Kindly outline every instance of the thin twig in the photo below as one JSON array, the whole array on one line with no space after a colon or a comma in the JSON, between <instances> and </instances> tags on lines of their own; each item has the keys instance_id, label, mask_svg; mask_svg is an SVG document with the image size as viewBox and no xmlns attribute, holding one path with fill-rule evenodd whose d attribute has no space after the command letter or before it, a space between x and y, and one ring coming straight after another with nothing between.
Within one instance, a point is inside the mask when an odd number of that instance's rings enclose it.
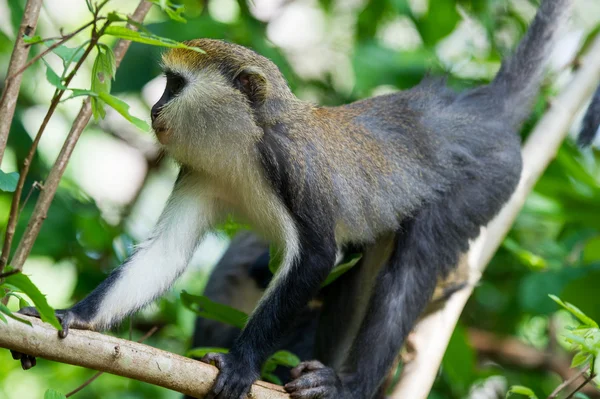
<instances>
[{"instance_id":1,"label":"thin twig","mask_svg":"<svg viewBox=\"0 0 600 399\"><path fill-rule=\"evenodd\" d=\"M15 42L8 68L7 75L11 75L13 71L17 70L26 63L30 48L24 42L24 34L28 35L34 33L36 28L40 10L43 2L42 0L28 0L26 4L20 27ZM20 88L22 77L19 75L17 79L6 80L4 90L0 99L0 163L6 147Z\"/></svg>"},{"instance_id":2,"label":"thin twig","mask_svg":"<svg viewBox=\"0 0 600 399\"><path fill-rule=\"evenodd\" d=\"M94 375L78 387L64 396L69 397L74 395L89 385L104 373L104 371L99 371ZM141 343L150 337L158 330L158 326L154 326L143 336L135 342ZM131 334L130 339L131 341Z\"/></svg>"},{"instance_id":3,"label":"thin twig","mask_svg":"<svg viewBox=\"0 0 600 399\"><path fill-rule=\"evenodd\" d=\"M30 198L30 197L35 189L38 188L41 190L43 190L43 186L40 182L36 181L32 184L32 185L25 199L19 212L19 218L23 211Z\"/></svg>"},{"instance_id":4,"label":"thin twig","mask_svg":"<svg viewBox=\"0 0 600 399\"><path fill-rule=\"evenodd\" d=\"M589 364L580 370L575 374L556 387L554 391L549 395L547 399L554 399L558 397L559 393L567 387L569 386L580 377L584 375L588 370L589 370L590 366Z\"/></svg>"},{"instance_id":5,"label":"thin twig","mask_svg":"<svg viewBox=\"0 0 600 399\"><path fill-rule=\"evenodd\" d=\"M7 264L16 227L18 221L20 200L28 172L39 143L48 123L55 111L65 91L57 89L52 99L48 110L40 126L29 151L23 162L18 181L13 197L3 245L0 260L0 273ZM94 29L92 33L92 38L82 56L69 75L65 78L64 85L67 87L87 57L91 52L98 41L101 34ZM106 25L101 29L105 29Z\"/></svg>"},{"instance_id":6,"label":"thin twig","mask_svg":"<svg viewBox=\"0 0 600 399\"><path fill-rule=\"evenodd\" d=\"M593 380L596 376L596 375L592 373L592 374L585 379L577 388L568 395L565 399L570 399L586 385Z\"/></svg>"},{"instance_id":7,"label":"thin twig","mask_svg":"<svg viewBox=\"0 0 600 399\"><path fill-rule=\"evenodd\" d=\"M18 70L10 75L6 79L7 81L13 79L17 76L21 74L34 63L55 49L69 40L76 35L97 22L101 18L94 20L87 23L81 27L74 31L66 35L62 36L60 40L47 47L47 49L42 52L34 57ZM27 45L38 44L36 43L31 43ZM44 39L45 41L50 39Z\"/></svg>"},{"instance_id":8,"label":"thin twig","mask_svg":"<svg viewBox=\"0 0 600 399\"><path fill-rule=\"evenodd\" d=\"M49 208L76 143L85 127L89 121L92 114L89 97L83 103L79 113L76 118L54 165L51 170L45 182L44 187L39 196L27 227L11 261L11 265L16 269L21 269L31 250L47 214ZM119 66L130 44L130 41L124 40L119 40L115 46L114 51L116 66ZM138 22L142 21L152 5L149 1L141 1L131 17L134 21ZM136 27L128 24L129 29L136 29Z\"/></svg>"}]
</instances>

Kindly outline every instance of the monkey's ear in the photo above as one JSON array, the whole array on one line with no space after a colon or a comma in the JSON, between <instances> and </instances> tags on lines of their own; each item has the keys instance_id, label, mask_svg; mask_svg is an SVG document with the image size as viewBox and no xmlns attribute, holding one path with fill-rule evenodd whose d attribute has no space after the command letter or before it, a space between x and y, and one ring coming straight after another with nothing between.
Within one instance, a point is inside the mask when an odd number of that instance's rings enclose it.
<instances>
[{"instance_id":1,"label":"monkey's ear","mask_svg":"<svg viewBox=\"0 0 600 399\"><path fill-rule=\"evenodd\" d=\"M256 68L252 67L248 67L241 70L234 79L234 86L247 96L252 106L255 107L260 106L266 99L268 91L268 82L264 74Z\"/></svg>"}]
</instances>

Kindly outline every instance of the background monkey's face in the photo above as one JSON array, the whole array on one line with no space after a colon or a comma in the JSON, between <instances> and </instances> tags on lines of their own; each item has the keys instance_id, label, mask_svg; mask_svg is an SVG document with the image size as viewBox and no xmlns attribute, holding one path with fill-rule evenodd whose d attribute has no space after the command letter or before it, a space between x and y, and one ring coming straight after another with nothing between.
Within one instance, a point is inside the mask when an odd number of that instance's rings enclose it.
<instances>
[{"instance_id":1,"label":"background monkey's face","mask_svg":"<svg viewBox=\"0 0 600 399\"><path fill-rule=\"evenodd\" d=\"M163 55L163 66L167 79L164 93L152 109L152 126L159 140L179 162L193 167L197 165L203 169L233 161L232 154L246 154L262 136L263 116L266 105L280 99L279 92L292 96L276 66L263 57L244 47L220 41L202 39L187 42L188 45L201 47L205 54L183 49L174 49Z\"/></svg>"}]
</instances>

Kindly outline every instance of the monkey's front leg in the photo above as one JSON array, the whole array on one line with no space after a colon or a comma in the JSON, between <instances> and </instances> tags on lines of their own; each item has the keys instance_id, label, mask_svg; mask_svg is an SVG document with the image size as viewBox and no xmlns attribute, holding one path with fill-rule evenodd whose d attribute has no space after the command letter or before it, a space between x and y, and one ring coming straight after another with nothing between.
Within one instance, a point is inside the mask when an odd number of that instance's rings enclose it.
<instances>
[{"instance_id":1,"label":"monkey's front leg","mask_svg":"<svg viewBox=\"0 0 600 399\"><path fill-rule=\"evenodd\" d=\"M288 243L287 263L281 266L277 274L242 332L228 354L211 353L205 356L202 361L215 364L220 371L216 381L206 399L244 399L249 392L251 385L260 375L261 365L275 349L278 342L310 299L316 294L335 263L336 247L332 229L326 227L318 231L314 229L298 228L296 242ZM299 248L293 253L289 253L290 249Z\"/></svg>"},{"instance_id":2,"label":"monkey's front leg","mask_svg":"<svg viewBox=\"0 0 600 399\"><path fill-rule=\"evenodd\" d=\"M216 213L211 201L201 192L202 184L193 173L182 170L169 200L150 238L138 247L134 254L117 269L88 296L70 309L56 311L63 329L58 335L62 338L66 337L70 328L103 330L108 328L144 306L158 297L169 288L186 267L202 235L211 224ZM32 359L16 353L12 356L21 359L24 368L32 367ZM25 307L21 312L28 315L38 316L37 310Z\"/></svg>"}]
</instances>

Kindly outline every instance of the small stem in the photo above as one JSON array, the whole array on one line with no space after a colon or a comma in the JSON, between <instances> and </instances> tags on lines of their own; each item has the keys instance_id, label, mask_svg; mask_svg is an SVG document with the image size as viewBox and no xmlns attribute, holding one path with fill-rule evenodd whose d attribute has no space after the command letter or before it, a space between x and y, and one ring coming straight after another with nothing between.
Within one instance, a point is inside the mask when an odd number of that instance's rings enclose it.
<instances>
[{"instance_id":1,"label":"small stem","mask_svg":"<svg viewBox=\"0 0 600 399\"><path fill-rule=\"evenodd\" d=\"M9 255L18 220L19 212L19 205L26 178L32 161L43 133L49 121L57 107L65 90L56 90L55 94L52 99L50 106L40 126L29 151L23 163L16 189L14 193L11 208L0 259L0 274L8 262ZM64 84L67 87L87 57L95 46L99 39L100 35L94 30L92 33L92 37L84 53L71 72L65 79ZM108 21L101 30L102 33L108 24Z\"/></svg>"},{"instance_id":2,"label":"small stem","mask_svg":"<svg viewBox=\"0 0 600 399\"><path fill-rule=\"evenodd\" d=\"M596 375L592 373L592 374L585 379L577 388L568 395L565 399L570 399L586 385L595 378Z\"/></svg>"},{"instance_id":3,"label":"small stem","mask_svg":"<svg viewBox=\"0 0 600 399\"><path fill-rule=\"evenodd\" d=\"M44 190L41 191L28 224L11 261L13 267L20 270L29 254L38 235L49 208L76 143L92 114L89 97L84 101L59 154L44 184ZM114 48L115 62L118 68L130 44L129 40L119 40ZM132 15L133 21L142 22L152 4L147 1L142 0ZM95 44L108 25L107 22L96 35L96 27L94 27L93 37L88 50ZM136 27L128 24L130 30ZM2 257L9 257L4 251Z\"/></svg>"},{"instance_id":4,"label":"small stem","mask_svg":"<svg viewBox=\"0 0 600 399\"><path fill-rule=\"evenodd\" d=\"M555 388L555 390L546 398L549 399L554 399L558 397L559 393L563 391L565 388L569 386L580 377L584 375L588 370L589 370L590 366L589 364L578 372L565 381Z\"/></svg>"},{"instance_id":5,"label":"small stem","mask_svg":"<svg viewBox=\"0 0 600 399\"><path fill-rule=\"evenodd\" d=\"M12 74L7 77L7 81L13 79L25 71L29 67L34 63L52 51L56 48L63 44L82 31L92 25L95 24L96 20L94 20L87 23L75 31L66 35L62 37L62 39L54 43L41 53L34 57L22 67Z\"/></svg>"}]
</instances>

